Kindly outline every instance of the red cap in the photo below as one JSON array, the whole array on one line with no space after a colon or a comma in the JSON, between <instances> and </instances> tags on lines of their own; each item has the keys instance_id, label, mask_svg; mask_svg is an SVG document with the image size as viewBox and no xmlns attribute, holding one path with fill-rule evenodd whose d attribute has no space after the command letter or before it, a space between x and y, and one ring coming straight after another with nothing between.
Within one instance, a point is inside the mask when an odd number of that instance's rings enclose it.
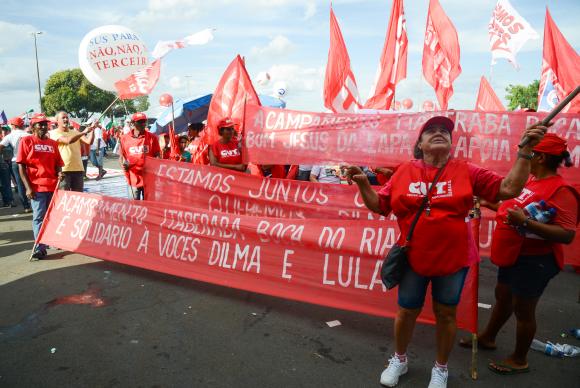
<instances>
[{"instance_id":1,"label":"red cap","mask_svg":"<svg viewBox=\"0 0 580 388\"><path fill-rule=\"evenodd\" d=\"M421 135L424 131L430 127L435 126L435 125L442 126L450 133L453 131L454 127L454 123L450 118L443 116L434 116L425 122L420 131L419 135Z\"/></svg>"},{"instance_id":2,"label":"red cap","mask_svg":"<svg viewBox=\"0 0 580 388\"><path fill-rule=\"evenodd\" d=\"M10 119L9 119L8 123L17 127L24 127L24 120L20 117L14 117Z\"/></svg>"},{"instance_id":3,"label":"red cap","mask_svg":"<svg viewBox=\"0 0 580 388\"><path fill-rule=\"evenodd\" d=\"M543 138L533 149L533 151L557 156L561 156L567 149L567 141L552 133L546 133Z\"/></svg>"},{"instance_id":4,"label":"red cap","mask_svg":"<svg viewBox=\"0 0 580 388\"><path fill-rule=\"evenodd\" d=\"M38 113L33 115L30 121L30 124L31 126L37 123L46 122L50 122L50 120L45 116L47 115L40 113Z\"/></svg>"},{"instance_id":5,"label":"red cap","mask_svg":"<svg viewBox=\"0 0 580 388\"><path fill-rule=\"evenodd\" d=\"M220 128L235 128L236 125L235 124L230 118L225 118L221 120L220 120L217 126L218 130Z\"/></svg>"},{"instance_id":6,"label":"red cap","mask_svg":"<svg viewBox=\"0 0 580 388\"><path fill-rule=\"evenodd\" d=\"M131 118L132 122L135 122L143 120L147 120L145 113L139 112L135 113L134 113Z\"/></svg>"}]
</instances>

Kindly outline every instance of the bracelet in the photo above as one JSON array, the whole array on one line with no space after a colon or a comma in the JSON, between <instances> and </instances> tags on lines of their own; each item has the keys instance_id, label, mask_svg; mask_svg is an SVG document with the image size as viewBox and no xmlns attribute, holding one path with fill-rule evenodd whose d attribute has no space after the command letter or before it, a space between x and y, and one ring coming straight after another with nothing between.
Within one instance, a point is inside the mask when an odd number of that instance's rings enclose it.
<instances>
[{"instance_id":1,"label":"bracelet","mask_svg":"<svg viewBox=\"0 0 580 388\"><path fill-rule=\"evenodd\" d=\"M517 153L517 157L520 158L528 160L532 160L533 156L533 154L526 154L519 151Z\"/></svg>"}]
</instances>

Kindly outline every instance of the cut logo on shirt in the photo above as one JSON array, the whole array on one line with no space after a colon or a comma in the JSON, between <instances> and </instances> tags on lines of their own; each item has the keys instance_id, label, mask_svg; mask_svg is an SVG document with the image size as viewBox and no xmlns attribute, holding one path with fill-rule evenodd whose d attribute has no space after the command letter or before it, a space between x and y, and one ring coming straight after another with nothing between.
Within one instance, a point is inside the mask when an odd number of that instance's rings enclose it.
<instances>
[{"instance_id":1,"label":"cut logo on shirt","mask_svg":"<svg viewBox=\"0 0 580 388\"><path fill-rule=\"evenodd\" d=\"M34 144L34 150L37 152L41 152L54 153L54 149L52 145L44 144Z\"/></svg>"},{"instance_id":2,"label":"cut logo on shirt","mask_svg":"<svg viewBox=\"0 0 580 388\"><path fill-rule=\"evenodd\" d=\"M437 182L435 188L433 195L433 198L438 198L451 197L453 194L452 187L452 183L450 179L449 181ZM428 184L419 180L418 182L411 182L409 185L409 196L423 196L427 194L427 186L431 187L431 183Z\"/></svg>"},{"instance_id":3,"label":"cut logo on shirt","mask_svg":"<svg viewBox=\"0 0 580 388\"><path fill-rule=\"evenodd\" d=\"M141 145L137 146L130 146L128 150L130 154L134 155L141 154L145 154L149 152L149 148L148 145Z\"/></svg>"}]
</instances>

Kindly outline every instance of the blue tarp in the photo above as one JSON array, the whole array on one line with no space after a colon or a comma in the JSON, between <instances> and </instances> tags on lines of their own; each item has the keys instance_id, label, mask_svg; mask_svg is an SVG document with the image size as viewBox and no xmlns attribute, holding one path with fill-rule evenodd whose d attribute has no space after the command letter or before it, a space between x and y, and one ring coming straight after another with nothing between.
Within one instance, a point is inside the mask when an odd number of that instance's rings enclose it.
<instances>
[{"instance_id":1,"label":"blue tarp","mask_svg":"<svg viewBox=\"0 0 580 388\"><path fill-rule=\"evenodd\" d=\"M181 133L187 131L187 124L191 122L199 122L206 120L211 99L212 94L207 95L187 100L179 99L174 102L175 128L177 133ZM150 127L150 132L157 134L166 133L169 131L169 124L172 120L171 106L161 112L155 123ZM258 95L263 106L278 108L285 108L286 104L284 101L278 98L266 95Z\"/></svg>"}]
</instances>

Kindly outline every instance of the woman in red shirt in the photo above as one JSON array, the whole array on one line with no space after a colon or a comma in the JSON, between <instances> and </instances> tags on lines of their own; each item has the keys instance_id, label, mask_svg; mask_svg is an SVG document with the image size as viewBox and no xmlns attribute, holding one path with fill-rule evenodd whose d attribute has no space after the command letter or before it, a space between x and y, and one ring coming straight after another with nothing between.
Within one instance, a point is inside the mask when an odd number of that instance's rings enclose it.
<instances>
[{"instance_id":1,"label":"woman in red shirt","mask_svg":"<svg viewBox=\"0 0 580 388\"><path fill-rule=\"evenodd\" d=\"M497 225L492 238L491 259L499 267L498 280L495 291L496 303L493 308L490 320L478 339L479 344L482 348L495 349L495 340L500 330L514 312L517 322L515 350L506 360L489 363L490 370L500 374L515 374L529 371L527 355L536 331L535 311L538 302L547 284L563 267L563 244L570 244L573 240L580 215L579 210L580 195L575 189L564 181L557 171L563 162L568 167L572 165L566 141L554 134L546 134L543 140L527 154L531 165L531 176L519 197L503 202L497 211L496 220ZM548 223L541 223L528 216L522 209L531 204L541 200L546 201L546 209L553 208L555 213ZM460 344L467 347L467 341L463 340Z\"/></svg>"},{"instance_id":2,"label":"woman in red shirt","mask_svg":"<svg viewBox=\"0 0 580 388\"><path fill-rule=\"evenodd\" d=\"M473 208L473 195L489 199L504 199L516 197L523 188L530 170L530 160L518 157L505 179L488 170L450 157L452 131L455 125L448 117L437 116L428 120L421 129L415 148L415 159L401 164L386 185L377 193L372 189L366 174L357 166L347 166L347 179L356 183L366 206L374 212L385 215L392 211L397 217L401 235L398 244L403 244L412 220L427 196L427 204L416 225L407 253L410 267L405 273L398 286L398 299L399 309L395 323L395 354L390 358L388 367L381 375L381 384L392 387L398 383L399 377L408 371L406 351L411 339L416 320L422 309L428 284L432 286L433 307L436 320L437 355L435 365L432 370L430 387L446 387L448 375L447 364L456 334L456 310L469 266L477 259L475 244L469 232L468 212ZM532 126L523 133L531 140L518 156L531 152L531 147L540 141L547 128L542 126ZM431 191L427 189L442 168L438 181Z\"/></svg>"},{"instance_id":3,"label":"woman in red shirt","mask_svg":"<svg viewBox=\"0 0 580 388\"><path fill-rule=\"evenodd\" d=\"M211 145L209 152L209 157L210 165L233 170L245 172L247 167L242 161L241 149L238 141L234 137L234 123L229 119L223 119L218 125L218 130L220 137L218 141Z\"/></svg>"}]
</instances>

